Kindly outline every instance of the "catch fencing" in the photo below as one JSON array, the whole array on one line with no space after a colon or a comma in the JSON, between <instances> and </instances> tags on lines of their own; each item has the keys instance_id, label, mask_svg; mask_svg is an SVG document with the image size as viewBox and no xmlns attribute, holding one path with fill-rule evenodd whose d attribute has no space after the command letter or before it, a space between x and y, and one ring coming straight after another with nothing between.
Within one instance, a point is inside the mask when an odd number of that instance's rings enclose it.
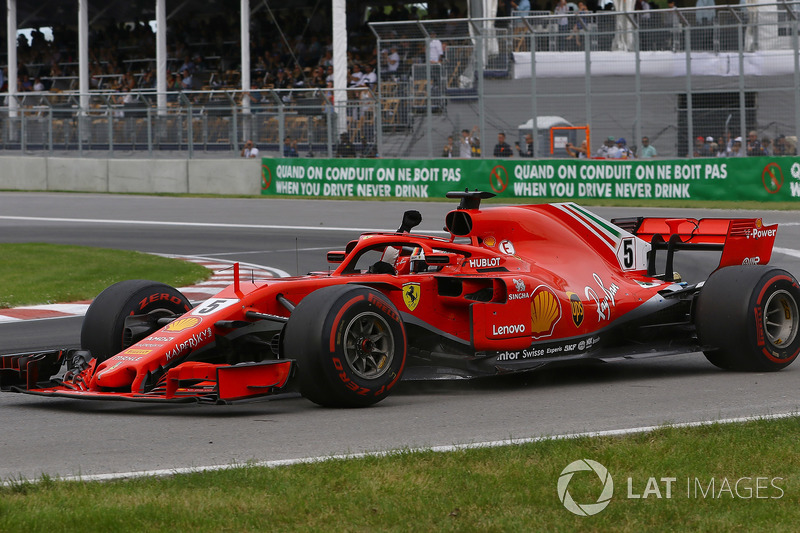
<instances>
[{"instance_id":1,"label":"catch fencing","mask_svg":"<svg viewBox=\"0 0 800 533\"><path fill-rule=\"evenodd\" d=\"M133 91L128 93L94 92L89 94L87 111L81 111L80 94L65 92L17 95L18 109L1 108L0 117L3 125L0 137L0 149L63 155L123 156L138 153L153 157L163 156L196 157L202 154L220 155L226 153L238 155L244 143L250 139L263 152L291 155L335 157L338 145L346 138L363 153L375 150L375 124L371 118L377 115L377 100L368 88L348 89L349 99L334 111L332 94L328 91L309 89L240 91L236 90L186 91L166 93L167 106L159 109L157 92L150 91Z\"/></svg>"},{"instance_id":2,"label":"catch fencing","mask_svg":"<svg viewBox=\"0 0 800 533\"><path fill-rule=\"evenodd\" d=\"M738 137L747 156L748 137L759 141L769 155L794 154L800 127L800 64L798 33L800 2L621 12L517 12L510 18L371 23L379 58L377 84L350 89L336 98L330 89L256 90L248 92L220 89L167 93L167 107L159 108L155 91L134 91L130 93L92 92L83 108L78 92L25 93L5 97L0 112L0 150L63 155L200 157L206 154L238 156L245 140L252 140L266 156L423 158L462 157L493 158L502 132L513 157L567 157L567 142L577 147L585 140L594 156L602 143L623 138L638 156L644 136L662 158L729 155ZM460 149L462 135L472 142L464 154ZM532 136L531 154L528 150L527 134Z\"/></svg>"},{"instance_id":3,"label":"catch fencing","mask_svg":"<svg viewBox=\"0 0 800 533\"><path fill-rule=\"evenodd\" d=\"M719 155L741 137L744 153L751 131L760 143L767 137L769 154L777 138L783 153L794 152L800 120L800 64L798 60L798 3L781 3L623 12L577 12L554 14L546 11L516 12L511 18L380 23L372 25L381 55L378 96L383 110L392 109L392 119L384 120L381 153L391 157L441 157L449 135L458 143L461 134L474 139L481 157L494 157L499 134L503 132L516 157L527 151L526 133L533 134L535 157L566 156L566 142L578 146L587 139L593 153L609 138L625 138L628 146L639 152L643 136L656 148L659 156L668 158ZM585 130L562 131L551 140L549 131L551 126L586 126ZM400 58L395 68L391 57Z\"/></svg>"}]
</instances>

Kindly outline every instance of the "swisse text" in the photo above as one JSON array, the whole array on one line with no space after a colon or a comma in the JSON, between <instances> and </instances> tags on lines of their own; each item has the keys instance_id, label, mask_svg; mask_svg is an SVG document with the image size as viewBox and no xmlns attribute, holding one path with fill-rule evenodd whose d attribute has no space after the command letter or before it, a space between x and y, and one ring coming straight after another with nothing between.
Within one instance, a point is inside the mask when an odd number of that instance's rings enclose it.
<instances>
[{"instance_id":1,"label":"swisse text","mask_svg":"<svg viewBox=\"0 0 800 533\"><path fill-rule=\"evenodd\" d=\"M498 354L496 360L499 361L509 361L539 357L545 354L544 349L524 349L526 350L511 352L502 352Z\"/></svg>"}]
</instances>

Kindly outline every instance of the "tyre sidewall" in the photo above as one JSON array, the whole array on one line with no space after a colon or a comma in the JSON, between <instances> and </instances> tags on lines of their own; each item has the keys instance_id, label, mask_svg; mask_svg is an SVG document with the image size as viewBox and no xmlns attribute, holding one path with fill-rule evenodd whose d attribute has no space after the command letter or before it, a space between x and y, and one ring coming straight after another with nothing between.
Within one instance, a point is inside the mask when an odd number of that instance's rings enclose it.
<instances>
[{"instance_id":1,"label":"tyre sidewall","mask_svg":"<svg viewBox=\"0 0 800 533\"><path fill-rule=\"evenodd\" d=\"M330 348L330 357L324 359L322 370L333 387L345 387L343 392L355 399L366 399L382 398L395 386L404 368L406 339L405 332L399 313L389 300L376 291L364 288L343 295L334 307L338 312L328 314L323 330L323 339ZM355 373L347 361L344 349L345 331L355 316L365 312L374 313L385 320L392 332L394 354L388 370L376 379L365 379Z\"/></svg>"},{"instance_id":2,"label":"tyre sidewall","mask_svg":"<svg viewBox=\"0 0 800 533\"><path fill-rule=\"evenodd\" d=\"M749 335L750 346L754 347L763 357L763 365L772 366L777 369L785 367L795 359L800 351L800 331L795 337L791 343L781 347L775 346L767 340L763 317L766 305L771 295L778 291L783 290L789 293L794 299L796 304L800 305L800 287L792 276L780 270L771 270L765 274L753 292L751 298L747 328Z\"/></svg>"},{"instance_id":3,"label":"tyre sidewall","mask_svg":"<svg viewBox=\"0 0 800 533\"><path fill-rule=\"evenodd\" d=\"M764 308L770 296L779 290L786 290L800 306L800 288L795 278L785 270L763 266L731 266L718 270L711 275L700 292L695 313L696 324L700 342L707 348L705 354L709 361L721 368L742 371L769 371L780 370L793 362L800 350L800 333L787 347L774 347L767 341L763 318Z\"/></svg>"},{"instance_id":4,"label":"tyre sidewall","mask_svg":"<svg viewBox=\"0 0 800 533\"><path fill-rule=\"evenodd\" d=\"M406 334L398 311L385 296L373 289L356 285L334 285L315 290L300 301L282 333L283 357L295 359L298 363L298 383L301 394L312 402L329 407L365 407L376 403L385 398L400 379L406 360ZM365 311L375 313L383 318L390 327L393 338L395 353L389 369L376 379L364 379L355 374L346 361L342 343L345 330L352 318Z\"/></svg>"},{"instance_id":5,"label":"tyre sidewall","mask_svg":"<svg viewBox=\"0 0 800 533\"><path fill-rule=\"evenodd\" d=\"M110 286L98 295L87 310L81 330L81 346L90 351L100 362L122 350L124 325L126 316L147 314L157 311L164 311L171 314L179 315L191 310L191 304L187 298L176 289L166 284L144 280L126 280Z\"/></svg>"}]
</instances>

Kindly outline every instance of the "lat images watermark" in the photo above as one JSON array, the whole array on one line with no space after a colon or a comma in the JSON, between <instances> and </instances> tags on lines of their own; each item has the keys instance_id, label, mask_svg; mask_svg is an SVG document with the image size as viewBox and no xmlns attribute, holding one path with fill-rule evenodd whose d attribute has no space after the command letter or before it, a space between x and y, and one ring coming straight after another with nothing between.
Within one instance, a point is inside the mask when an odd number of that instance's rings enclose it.
<instances>
[{"instance_id":1,"label":"lat images watermark","mask_svg":"<svg viewBox=\"0 0 800 533\"><path fill-rule=\"evenodd\" d=\"M625 496L628 500L684 498L688 500L733 499L749 500L754 499L781 499L785 494L782 484L785 478L777 476L743 476L738 478L689 476L682 478L674 476L651 476L645 479L627 478L627 490ZM612 477L604 465L590 459L580 459L569 464L562 470L557 483L558 498L567 510L579 516L590 516L600 513L609 505L614 494L614 485ZM572 482L584 489L590 484L595 488L594 474L599 478L601 487L597 486L594 491L599 493L595 501L576 501L570 492L569 487ZM581 492L586 499L586 490Z\"/></svg>"},{"instance_id":2,"label":"lat images watermark","mask_svg":"<svg viewBox=\"0 0 800 533\"><path fill-rule=\"evenodd\" d=\"M579 516L592 516L602 511L609 503L613 494L614 487L613 480L611 476L603 465L595 461L588 459L582 459L570 463L561 473L557 486L559 498L567 510ZM569 491L569 485L576 473L582 471L592 471L598 476L603 485L602 492L594 503L586 503L580 504L574 501Z\"/></svg>"}]
</instances>

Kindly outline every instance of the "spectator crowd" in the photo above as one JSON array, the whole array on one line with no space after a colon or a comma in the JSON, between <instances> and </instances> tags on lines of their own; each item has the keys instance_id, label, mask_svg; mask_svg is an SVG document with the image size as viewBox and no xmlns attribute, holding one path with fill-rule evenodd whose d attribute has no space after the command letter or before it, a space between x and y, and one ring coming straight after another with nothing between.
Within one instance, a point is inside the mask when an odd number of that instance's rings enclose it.
<instances>
[{"instance_id":1,"label":"spectator crowd","mask_svg":"<svg viewBox=\"0 0 800 533\"><path fill-rule=\"evenodd\" d=\"M261 9L252 14L250 31L251 73L252 89L327 88L333 80L333 47L330 35L331 7L329 3L319 3L316 9L302 8L272 10ZM210 17L185 15L170 18L167 33L168 77L168 91L226 87L232 89L241 88L239 13L220 14ZM122 23L111 21L104 24L92 24L89 37L90 88L124 92L155 87L155 36L148 21ZM62 25L53 27L52 40L47 40L42 33L33 29L30 40L21 34L17 42L18 71L17 92L77 89L78 67L78 36L75 28ZM377 81L378 61L390 73L398 70L401 62L424 61L424 49L406 42L380 53L375 49L374 36L366 24L378 21L408 21L422 18L416 7L398 3L391 7L371 10L369 18L364 21L358 10L348 11L348 30L347 77L349 86L373 86ZM466 16L453 2L442 2L431 6L423 18L454 19ZM0 69L0 92L6 92L8 87L7 70Z\"/></svg>"}]
</instances>

